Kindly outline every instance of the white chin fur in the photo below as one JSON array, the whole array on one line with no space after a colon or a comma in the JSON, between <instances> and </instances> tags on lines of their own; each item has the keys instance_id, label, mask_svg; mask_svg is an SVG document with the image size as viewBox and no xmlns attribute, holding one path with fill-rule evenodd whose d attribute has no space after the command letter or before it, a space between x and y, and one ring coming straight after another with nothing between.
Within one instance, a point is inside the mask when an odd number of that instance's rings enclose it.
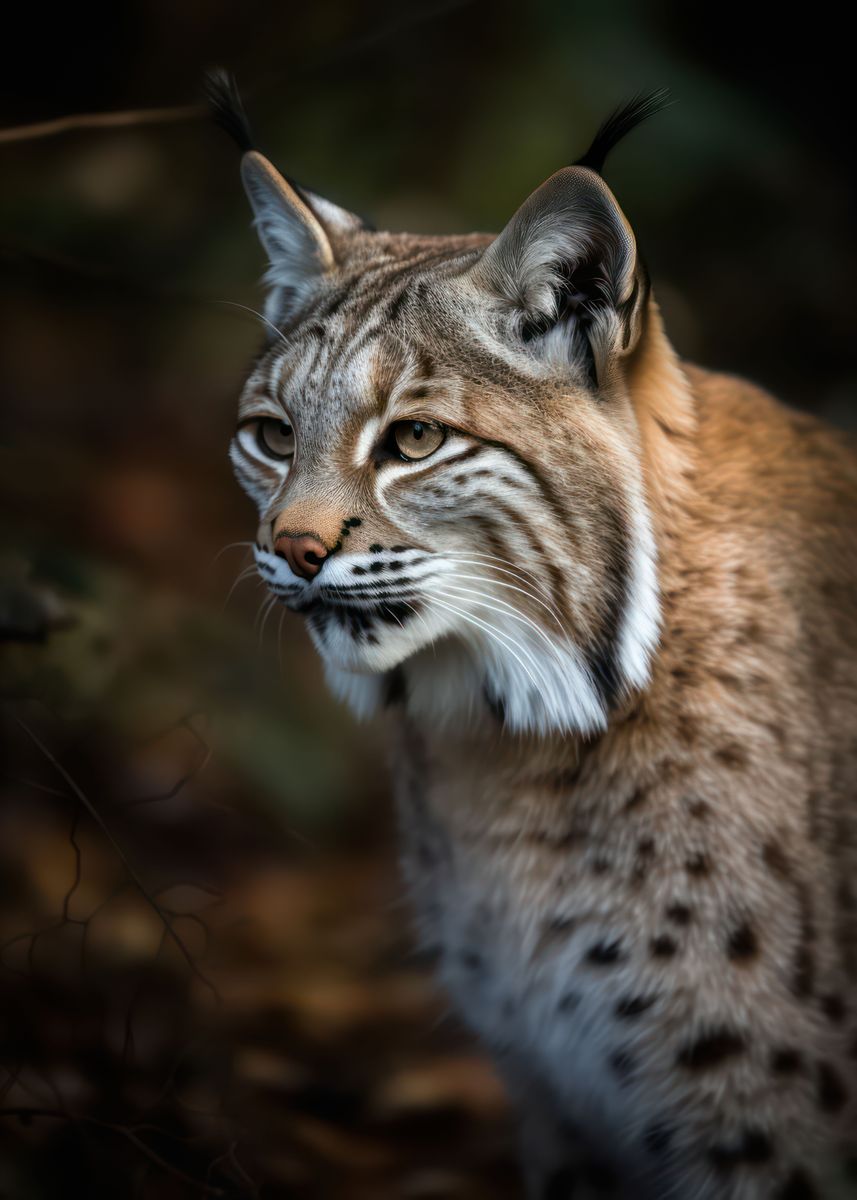
<instances>
[{"instance_id":1,"label":"white chin fur","mask_svg":"<svg viewBox=\"0 0 857 1200\"><path fill-rule=\"evenodd\" d=\"M526 629L512 628L500 644L466 626L434 645L397 657L387 668L402 664L408 713L437 727L473 726L500 719L509 732L589 734L605 728L607 716L604 705L576 647L565 639L548 644ZM325 656L325 676L334 695L348 705L360 720L372 716L383 702L386 687L383 675L365 673L369 668L365 657L352 668Z\"/></svg>"}]
</instances>

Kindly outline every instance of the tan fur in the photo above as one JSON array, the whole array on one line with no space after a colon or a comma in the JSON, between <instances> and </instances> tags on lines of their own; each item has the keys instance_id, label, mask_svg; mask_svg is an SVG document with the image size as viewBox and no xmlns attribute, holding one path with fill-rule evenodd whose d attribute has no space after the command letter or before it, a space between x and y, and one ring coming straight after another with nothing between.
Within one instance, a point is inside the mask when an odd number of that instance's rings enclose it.
<instances>
[{"instance_id":1,"label":"tan fur","mask_svg":"<svg viewBox=\"0 0 857 1200\"><path fill-rule=\"evenodd\" d=\"M857 1108L857 625L855 621L857 478L853 449L842 436L786 409L746 382L677 364L653 305L647 331L628 367L658 545L664 632L650 687L615 715L606 733L593 741L452 738L404 721L400 767L407 867L428 940L443 947L442 976L479 1029L497 1046L533 1134L528 1143L531 1189L538 1196L554 1170L568 1169L568 1131L555 1139L546 1132L559 1121L578 1129L583 1175L591 1154L625 1183L622 1195L784 1197L850 1194L840 1168L855 1139ZM539 981L574 934L585 989L594 989L618 1031L603 1053L603 1071L629 1045L626 1118L614 1129L573 1081L574 1057L566 1066L567 1094L548 1057L539 1054ZM732 1030L746 1045L699 1068L680 1064L695 1040L722 1029ZM586 948L614 935L624 946L621 963L589 966ZM536 1023L505 1048L503 1030L529 1005ZM657 1000L639 1017L612 1017L623 996ZM640 1152L648 1137L657 1152Z\"/></svg>"}]
</instances>

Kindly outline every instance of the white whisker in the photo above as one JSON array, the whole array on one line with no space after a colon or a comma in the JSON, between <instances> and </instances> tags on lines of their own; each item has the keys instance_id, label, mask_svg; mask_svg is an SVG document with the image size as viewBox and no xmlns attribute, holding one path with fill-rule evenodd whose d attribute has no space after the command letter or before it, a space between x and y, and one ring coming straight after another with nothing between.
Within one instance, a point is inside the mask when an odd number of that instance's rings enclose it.
<instances>
[{"instance_id":1,"label":"white whisker","mask_svg":"<svg viewBox=\"0 0 857 1200\"><path fill-rule=\"evenodd\" d=\"M497 586L516 591L546 610L556 623L561 633L565 634L566 632L557 612L527 591L515 585L496 580L492 580L484 576L456 574L448 577L451 581L462 580L480 582L484 584L491 583ZM442 579L446 582L447 578Z\"/></svg>"},{"instance_id":2,"label":"white whisker","mask_svg":"<svg viewBox=\"0 0 857 1200\"><path fill-rule=\"evenodd\" d=\"M510 638L495 627L463 609L458 608L433 596L433 603L437 604L463 619L474 626L483 630L507 651L518 663L529 677L538 694L539 686L536 678L514 648ZM536 666L532 656L528 656L534 667Z\"/></svg>"},{"instance_id":3,"label":"white whisker","mask_svg":"<svg viewBox=\"0 0 857 1200\"><path fill-rule=\"evenodd\" d=\"M262 324L266 326L286 345L288 345L287 340L281 331L269 320L261 313L249 306L244 304L229 300L214 301L216 303L233 307L240 309L249 313L258 319Z\"/></svg>"},{"instance_id":4,"label":"white whisker","mask_svg":"<svg viewBox=\"0 0 857 1200\"><path fill-rule=\"evenodd\" d=\"M453 583L447 584L445 582L440 594L449 594L450 589L459 596L477 596L475 603L524 624L533 630L546 644L552 653L555 648L555 644L544 630L539 627L534 621L518 610L512 605L498 598L490 596L471 588L460 588Z\"/></svg>"}]
</instances>

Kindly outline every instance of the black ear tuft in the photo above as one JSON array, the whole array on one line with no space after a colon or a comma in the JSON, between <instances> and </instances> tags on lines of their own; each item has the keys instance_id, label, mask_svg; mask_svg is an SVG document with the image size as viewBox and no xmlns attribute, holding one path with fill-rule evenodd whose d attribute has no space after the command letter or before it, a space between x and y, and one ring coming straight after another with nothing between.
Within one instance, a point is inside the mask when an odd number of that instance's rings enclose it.
<instances>
[{"instance_id":1,"label":"black ear tuft","mask_svg":"<svg viewBox=\"0 0 857 1200\"><path fill-rule=\"evenodd\" d=\"M638 94L615 110L600 126L588 150L574 165L587 167L600 174L607 157L618 142L645 120L667 107L670 102L669 88L662 88L646 94Z\"/></svg>"},{"instance_id":2,"label":"black ear tuft","mask_svg":"<svg viewBox=\"0 0 857 1200\"><path fill-rule=\"evenodd\" d=\"M233 139L244 153L254 149L254 142L248 121L234 77L231 73L221 68L213 68L206 73L205 82L205 93L212 110L215 122Z\"/></svg>"}]
</instances>

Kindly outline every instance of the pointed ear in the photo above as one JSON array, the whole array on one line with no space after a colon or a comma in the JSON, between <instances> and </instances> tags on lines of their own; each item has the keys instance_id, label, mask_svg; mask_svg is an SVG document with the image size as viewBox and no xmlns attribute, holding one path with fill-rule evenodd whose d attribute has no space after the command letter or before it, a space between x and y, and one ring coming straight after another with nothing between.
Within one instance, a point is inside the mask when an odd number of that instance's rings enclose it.
<instances>
[{"instance_id":1,"label":"pointed ear","mask_svg":"<svg viewBox=\"0 0 857 1200\"><path fill-rule=\"evenodd\" d=\"M269 266L264 279L269 288L264 315L273 324L278 326L291 320L305 304L325 277L336 269L337 255L344 239L364 226L358 217L290 182L259 152L251 150L244 154L241 164L242 180L254 214L257 232L268 257Z\"/></svg>"},{"instance_id":2,"label":"pointed ear","mask_svg":"<svg viewBox=\"0 0 857 1200\"><path fill-rule=\"evenodd\" d=\"M555 173L527 199L473 269L476 280L507 304L512 316L512 336L534 354L578 368L594 387L603 382L612 357L630 352L639 337L648 286L644 269L638 259L634 235L609 188L593 170L575 165Z\"/></svg>"}]
</instances>

